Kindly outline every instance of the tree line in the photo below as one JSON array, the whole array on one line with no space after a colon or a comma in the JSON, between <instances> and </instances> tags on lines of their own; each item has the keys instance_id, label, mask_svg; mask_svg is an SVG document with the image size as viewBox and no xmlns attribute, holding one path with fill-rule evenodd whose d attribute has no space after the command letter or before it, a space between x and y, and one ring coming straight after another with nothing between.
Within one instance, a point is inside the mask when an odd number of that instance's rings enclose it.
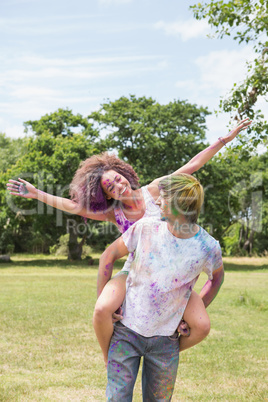
<instances>
[{"instance_id":1,"label":"tree line","mask_svg":"<svg viewBox=\"0 0 268 402\"><path fill-rule=\"evenodd\" d=\"M139 175L142 186L155 178L176 170L208 145L205 138L207 109L181 100L175 100L164 106L150 98L130 96L104 103L99 110L86 117L79 114L75 115L69 109L60 109L37 120L25 122L26 139L11 139L0 133L0 207L0 252L23 251L49 252L61 235L69 233L69 256L75 258L80 255L81 247L86 244L102 249L120 234L112 224L104 222L84 221L79 217L68 215L32 200L16 199L7 196L5 186L8 179L22 177L45 191L61 196L68 196L69 184L81 161L94 154L107 150L117 152L120 157L132 165ZM267 161L267 142L268 124L258 106L260 101L265 101L268 91L268 6L265 0L222 1L214 0L210 2L200 2L190 7L196 19L206 19L214 32L214 40L229 36L239 43L252 44L256 54L255 60L247 62L247 75L238 83L234 83L228 94L220 102L218 110L229 113L236 119L251 117L253 123L246 134L239 137L236 143L217 155L196 174L205 188L205 201L199 223L218 239L227 255L266 254L268 249L268 217L267 182L268 178ZM257 154L256 148L261 142L265 147Z\"/></svg>"},{"instance_id":2,"label":"tree line","mask_svg":"<svg viewBox=\"0 0 268 402\"><path fill-rule=\"evenodd\" d=\"M1 152L0 170L1 174L0 249L1 253L15 252L41 252L48 253L63 234L70 233L69 257L73 259L78 258L77 250L86 244L102 250L120 234L113 224L105 222L84 221L81 217L66 214L36 201L8 195L5 188L7 179L20 177L29 181L41 190L60 196L68 197L70 182L81 161L95 154L105 151L116 151L118 156L132 165L140 177L140 184L144 185L156 178L172 172L182 166L208 145L205 140L207 108L199 107L186 101L176 100L166 105L161 105L151 98L130 96L104 103L98 111L85 118L79 114L75 115L69 109L60 109L53 113L45 115L39 120L26 122L24 126L29 135L21 139L12 139L0 134ZM260 255L267 252L268 207L267 191L268 171L267 167L268 151L258 154L240 146L229 147L218 154L199 171L195 175L201 182L205 191L205 200L199 223L219 240L226 255L250 255L254 253Z\"/></svg>"}]
</instances>

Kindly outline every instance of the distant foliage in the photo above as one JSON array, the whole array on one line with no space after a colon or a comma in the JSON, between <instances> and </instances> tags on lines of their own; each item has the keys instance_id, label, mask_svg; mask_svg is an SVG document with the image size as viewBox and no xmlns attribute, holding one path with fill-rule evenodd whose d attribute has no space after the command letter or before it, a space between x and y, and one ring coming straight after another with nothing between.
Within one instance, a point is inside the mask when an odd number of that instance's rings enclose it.
<instances>
[{"instance_id":1,"label":"distant foliage","mask_svg":"<svg viewBox=\"0 0 268 402\"><path fill-rule=\"evenodd\" d=\"M245 139L243 143L248 149L253 150L260 141L267 138L268 130L268 124L264 117L262 110L256 108L257 100L267 101L268 87L268 42L267 38L268 28L268 5L267 0L237 0L225 1L221 0L217 1L213 1L207 2L200 2L191 7L196 19L206 19L211 26L216 29L216 34L220 39L225 36L229 36L240 43L248 43L252 44L256 53L256 57L253 62L247 62L247 75L241 78L241 82L234 83L233 87L220 104L222 111L227 112L232 112L238 119L247 116L254 120L252 127L248 130L251 135L252 141L248 143Z\"/></svg>"},{"instance_id":2,"label":"distant foliage","mask_svg":"<svg viewBox=\"0 0 268 402\"><path fill-rule=\"evenodd\" d=\"M4 148L0 182L0 253L25 252L35 253L64 252L72 260L81 258L88 246L101 251L121 234L113 223L85 220L81 217L63 213L34 200L28 200L17 197L7 196L5 188L8 179L21 177L31 182L41 190L62 197L69 197L69 185L81 161L104 150L109 150L115 152L134 167L141 179L141 185L149 183L156 178L170 173L182 166L207 146L205 139L207 109L178 99L163 106L151 98L130 96L104 103L98 112L93 113L85 119L81 117L81 128L86 125L87 129L79 133L75 132L75 127L70 126L61 134L43 126L46 122L57 125L57 117L67 124L77 124L77 115L72 119L71 112L60 110L30 124L37 132L23 140L11 140L4 135L0 136ZM220 242L224 252L229 255L263 255L268 252L268 152L255 156L247 149L242 152L229 146L224 153L220 153L195 174L200 180L205 190L205 200L199 222L208 231ZM21 152L17 152L21 143Z\"/></svg>"},{"instance_id":3,"label":"distant foliage","mask_svg":"<svg viewBox=\"0 0 268 402\"><path fill-rule=\"evenodd\" d=\"M128 97L122 97L115 101L110 101L103 104L98 112L94 112L89 116L97 123L98 130L107 133L105 139L105 146L110 149L115 149L118 153L119 157L131 164L136 170L141 180L141 184L146 184L157 178L176 170L187 162L205 147L206 116L211 113L207 109L185 101L175 100L163 106L151 98L142 97L138 98L133 95Z\"/></svg>"}]
</instances>

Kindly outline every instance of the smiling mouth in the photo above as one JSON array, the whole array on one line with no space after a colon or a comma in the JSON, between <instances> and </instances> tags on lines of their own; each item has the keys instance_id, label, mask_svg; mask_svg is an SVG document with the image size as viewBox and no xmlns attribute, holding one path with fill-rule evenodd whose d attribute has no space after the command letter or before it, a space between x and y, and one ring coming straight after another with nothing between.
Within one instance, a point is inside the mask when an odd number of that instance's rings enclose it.
<instances>
[{"instance_id":1,"label":"smiling mouth","mask_svg":"<svg viewBox=\"0 0 268 402\"><path fill-rule=\"evenodd\" d=\"M125 186L125 187L121 193L120 192L120 196L123 195L127 188L127 186Z\"/></svg>"}]
</instances>

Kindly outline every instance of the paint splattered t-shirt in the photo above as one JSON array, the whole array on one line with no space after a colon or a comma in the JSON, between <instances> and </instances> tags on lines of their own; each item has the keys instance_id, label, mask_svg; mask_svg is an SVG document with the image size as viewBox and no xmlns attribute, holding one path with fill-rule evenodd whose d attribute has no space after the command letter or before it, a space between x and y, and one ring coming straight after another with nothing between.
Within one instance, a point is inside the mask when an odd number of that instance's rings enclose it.
<instances>
[{"instance_id":1,"label":"paint splattered t-shirt","mask_svg":"<svg viewBox=\"0 0 268 402\"><path fill-rule=\"evenodd\" d=\"M147 188L149 186L142 186L141 189L145 204L145 212L142 218L146 218L150 217L160 220L161 218L160 208L156 204L154 199ZM128 220L125 216L123 211L120 206L114 209L115 218L117 223L117 226L121 233L123 233L129 229L135 222ZM133 260L133 253L130 253L121 271L121 272L128 273L130 267Z\"/></svg>"},{"instance_id":2,"label":"paint splattered t-shirt","mask_svg":"<svg viewBox=\"0 0 268 402\"><path fill-rule=\"evenodd\" d=\"M219 268L222 264L221 248L218 242L201 227L196 235L188 239L177 238L168 230L167 223L149 218L143 218L130 227L128 231L123 234L122 238L129 252L134 252L134 256L126 283L126 296L123 306L123 316L122 323L136 332L146 337L159 335L164 336L171 336L176 329L182 317L194 285L202 271L208 274L210 281L213 277L213 271Z\"/></svg>"}]
</instances>

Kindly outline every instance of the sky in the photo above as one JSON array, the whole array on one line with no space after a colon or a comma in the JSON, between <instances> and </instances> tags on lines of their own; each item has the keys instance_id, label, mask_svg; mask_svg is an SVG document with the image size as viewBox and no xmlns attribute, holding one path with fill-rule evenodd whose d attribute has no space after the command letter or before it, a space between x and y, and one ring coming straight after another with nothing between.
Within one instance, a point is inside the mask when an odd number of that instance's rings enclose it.
<instances>
[{"instance_id":1,"label":"sky","mask_svg":"<svg viewBox=\"0 0 268 402\"><path fill-rule=\"evenodd\" d=\"M101 104L108 100L115 100L122 96L133 95L151 97L163 105L175 100L187 100L200 106L207 106L211 112L218 109L220 98L228 93L234 82L240 83L246 73L246 61L255 57L252 49L246 45L240 45L230 38L222 40L216 38L211 39L206 36L214 31L203 21L196 21L188 5L194 5L196 1L172 0L27 0L0 0L0 131L10 137L17 138L24 135L23 122L37 119L60 108L68 108L85 116L99 109ZM222 114L217 118L214 112L207 120L207 140L211 143L228 132L227 125L230 118L230 114ZM268 104L260 100L260 105L268 118Z\"/></svg>"}]
</instances>

